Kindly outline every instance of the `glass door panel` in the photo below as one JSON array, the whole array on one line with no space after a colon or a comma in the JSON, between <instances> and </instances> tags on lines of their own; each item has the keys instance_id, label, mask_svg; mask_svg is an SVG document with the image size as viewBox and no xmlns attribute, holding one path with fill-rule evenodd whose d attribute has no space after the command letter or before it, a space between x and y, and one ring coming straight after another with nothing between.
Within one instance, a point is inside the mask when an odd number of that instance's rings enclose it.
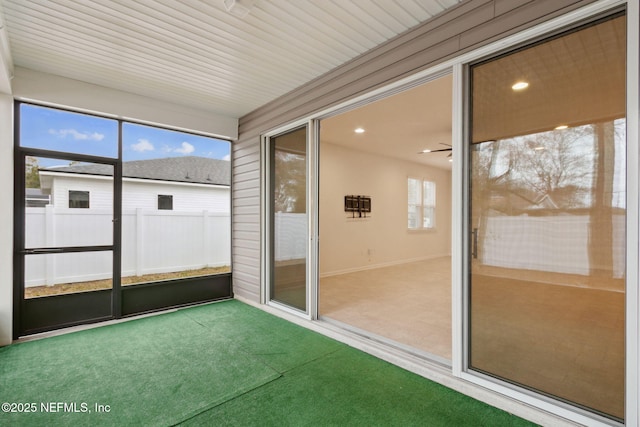
<instances>
[{"instance_id":1,"label":"glass door panel","mask_svg":"<svg viewBox=\"0 0 640 427\"><path fill-rule=\"evenodd\" d=\"M307 131L305 127L270 139L270 150L271 218L271 262L270 295L271 300L279 302L306 312L307 290L307 282L306 278L308 229L306 194L307 184Z\"/></svg>"},{"instance_id":2,"label":"glass door panel","mask_svg":"<svg viewBox=\"0 0 640 427\"><path fill-rule=\"evenodd\" d=\"M625 178L625 17L619 16L471 67L472 99L472 138L470 150L470 301L469 368L574 404L615 419L624 418L625 248L626 195Z\"/></svg>"},{"instance_id":3,"label":"glass door panel","mask_svg":"<svg viewBox=\"0 0 640 427\"><path fill-rule=\"evenodd\" d=\"M451 148L452 110L453 80L451 74L439 77L321 120L319 132L319 175L318 228L320 232L318 270L319 281L318 298L320 316L373 339L444 365L450 365L452 356L451 291L451 156L455 156ZM356 132L355 123L362 127Z\"/></svg>"}]
</instances>

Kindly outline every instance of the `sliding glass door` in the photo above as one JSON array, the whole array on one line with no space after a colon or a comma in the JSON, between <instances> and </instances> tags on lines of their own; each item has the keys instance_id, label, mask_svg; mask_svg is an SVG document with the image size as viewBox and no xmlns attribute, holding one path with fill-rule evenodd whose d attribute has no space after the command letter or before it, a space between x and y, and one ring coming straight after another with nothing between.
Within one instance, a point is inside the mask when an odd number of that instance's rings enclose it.
<instances>
[{"instance_id":1,"label":"sliding glass door","mask_svg":"<svg viewBox=\"0 0 640 427\"><path fill-rule=\"evenodd\" d=\"M319 126L319 173L318 216L320 235L318 258L318 315L322 319L356 333L444 365L450 365L452 357L451 268L451 218L452 146L452 74L434 76L390 91L387 96L379 95L369 102L321 119Z\"/></svg>"},{"instance_id":2,"label":"sliding glass door","mask_svg":"<svg viewBox=\"0 0 640 427\"><path fill-rule=\"evenodd\" d=\"M307 252L308 248L307 185L307 127L303 127L272 137L268 139L270 203L269 202L269 243L270 247L269 274L269 300L286 305L300 311L307 312Z\"/></svg>"},{"instance_id":3,"label":"sliding glass door","mask_svg":"<svg viewBox=\"0 0 640 427\"><path fill-rule=\"evenodd\" d=\"M470 67L471 107L469 245L470 308L468 365L470 369L542 393L617 420L624 418L625 250L626 191L625 174L625 16L616 16Z\"/></svg>"}]
</instances>

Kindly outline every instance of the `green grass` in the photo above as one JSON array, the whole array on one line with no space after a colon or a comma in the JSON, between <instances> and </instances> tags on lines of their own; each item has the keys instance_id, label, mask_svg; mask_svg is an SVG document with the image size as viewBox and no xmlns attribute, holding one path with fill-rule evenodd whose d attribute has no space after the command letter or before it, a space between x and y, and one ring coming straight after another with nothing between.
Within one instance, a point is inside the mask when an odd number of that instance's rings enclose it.
<instances>
[{"instance_id":1,"label":"green grass","mask_svg":"<svg viewBox=\"0 0 640 427\"><path fill-rule=\"evenodd\" d=\"M37 403L36 413L0 413L0 425L25 426L127 426L201 426L302 426L306 425L365 426L525 426L529 423L340 343L236 301L227 301L137 320L0 348L0 402ZM74 402L81 411L85 403L88 412L43 412L40 404ZM96 413L95 404L108 405L110 412Z\"/></svg>"}]
</instances>

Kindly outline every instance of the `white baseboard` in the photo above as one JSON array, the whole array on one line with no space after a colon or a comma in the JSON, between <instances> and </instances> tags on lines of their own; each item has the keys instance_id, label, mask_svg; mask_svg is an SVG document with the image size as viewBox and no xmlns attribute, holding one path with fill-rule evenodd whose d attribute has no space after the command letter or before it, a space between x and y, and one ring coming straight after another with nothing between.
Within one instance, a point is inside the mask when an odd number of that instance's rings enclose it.
<instances>
[{"instance_id":1,"label":"white baseboard","mask_svg":"<svg viewBox=\"0 0 640 427\"><path fill-rule=\"evenodd\" d=\"M441 254L415 258L391 261L387 262L372 264L356 267L320 273L320 278L322 278L339 275L356 272L388 267L410 263L415 262L430 260L443 257L449 257L452 255L449 253L445 254Z\"/></svg>"}]
</instances>

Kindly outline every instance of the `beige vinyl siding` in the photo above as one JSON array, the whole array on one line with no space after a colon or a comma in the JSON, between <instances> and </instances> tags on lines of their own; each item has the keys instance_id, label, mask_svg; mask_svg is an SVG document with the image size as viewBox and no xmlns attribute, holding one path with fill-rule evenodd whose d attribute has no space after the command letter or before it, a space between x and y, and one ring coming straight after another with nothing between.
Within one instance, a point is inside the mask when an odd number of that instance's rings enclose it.
<instances>
[{"instance_id":1,"label":"beige vinyl siding","mask_svg":"<svg viewBox=\"0 0 640 427\"><path fill-rule=\"evenodd\" d=\"M402 34L314 80L240 118L238 142L232 146L234 163L233 184L233 224L234 294L258 302L260 294L260 134L384 86L467 52L593 2L593 0L469 0Z\"/></svg>"},{"instance_id":2,"label":"beige vinyl siding","mask_svg":"<svg viewBox=\"0 0 640 427\"><path fill-rule=\"evenodd\" d=\"M260 301L260 158L259 135L232 144L233 158L232 181L232 232L233 288L234 294L255 301Z\"/></svg>"}]
</instances>

